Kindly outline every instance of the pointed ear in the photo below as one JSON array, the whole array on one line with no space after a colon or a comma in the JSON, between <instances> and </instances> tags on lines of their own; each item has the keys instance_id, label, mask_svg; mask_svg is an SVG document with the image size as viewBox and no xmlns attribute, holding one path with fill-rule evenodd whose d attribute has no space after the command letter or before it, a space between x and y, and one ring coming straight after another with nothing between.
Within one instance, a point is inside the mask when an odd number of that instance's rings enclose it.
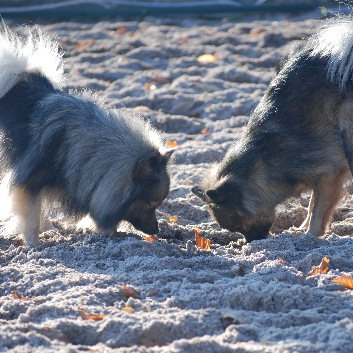
<instances>
[{"instance_id":1,"label":"pointed ear","mask_svg":"<svg viewBox=\"0 0 353 353\"><path fill-rule=\"evenodd\" d=\"M137 164L135 168L133 177L134 181L140 181L145 179L151 177L154 173L159 167L161 163L161 158L162 158L159 152L156 152L148 157L148 158L142 160Z\"/></svg>"},{"instance_id":2,"label":"pointed ear","mask_svg":"<svg viewBox=\"0 0 353 353\"><path fill-rule=\"evenodd\" d=\"M223 206L230 209L239 210L242 208L242 195L239 187L235 184L228 182L226 182L220 186L216 189L207 190L206 194L213 203Z\"/></svg>"},{"instance_id":3,"label":"pointed ear","mask_svg":"<svg viewBox=\"0 0 353 353\"><path fill-rule=\"evenodd\" d=\"M207 190L206 194L210 199L214 203L222 205L227 198L227 195L220 190L218 189Z\"/></svg>"},{"instance_id":4,"label":"pointed ear","mask_svg":"<svg viewBox=\"0 0 353 353\"><path fill-rule=\"evenodd\" d=\"M169 161L171 157L174 152L174 149L172 149L167 151L163 154L165 155L162 155L162 162L165 164L167 164Z\"/></svg>"},{"instance_id":5,"label":"pointed ear","mask_svg":"<svg viewBox=\"0 0 353 353\"><path fill-rule=\"evenodd\" d=\"M192 187L191 191L198 197L202 200L206 202L206 196L205 191L202 187L198 186L193 186L195 187Z\"/></svg>"}]
</instances>

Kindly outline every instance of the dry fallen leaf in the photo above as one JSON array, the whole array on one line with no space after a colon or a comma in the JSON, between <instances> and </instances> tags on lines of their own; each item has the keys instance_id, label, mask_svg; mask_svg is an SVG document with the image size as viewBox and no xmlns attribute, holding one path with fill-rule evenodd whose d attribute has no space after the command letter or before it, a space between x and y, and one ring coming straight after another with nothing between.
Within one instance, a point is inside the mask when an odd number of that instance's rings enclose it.
<instances>
[{"instance_id":1,"label":"dry fallen leaf","mask_svg":"<svg viewBox=\"0 0 353 353\"><path fill-rule=\"evenodd\" d=\"M208 136L210 134L209 130L205 127L206 128L203 128L201 132L204 136Z\"/></svg>"},{"instance_id":2,"label":"dry fallen leaf","mask_svg":"<svg viewBox=\"0 0 353 353\"><path fill-rule=\"evenodd\" d=\"M99 321L105 318L107 316L105 315L100 315L87 313L85 312L81 309L77 309L78 314L80 315L83 320L92 320Z\"/></svg>"},{"instance_id":3,"label":"dry fallen leaf","mask_svg":"<svg viewBox=\"0 0 353 353\"><path fill-rule=\"evenodd\" d=\"M123 308L122 307L122 311L126 311L125 312L130 314L134 312L134 309L131 307L127 306Z\"/></svg>"},{"instance_id":4,"label":"dry fallen leaf","mask_svg":"<svg viewBox=\"0 0 353 353\"><path fill-rule=\"evenodd\" d=\"M337 278L336 278L331 281L337 283L338 283L349 289L353 289L353 278L349 276L342 276Z\"/></svg>"},{"instance_id":5,"label":"dry fallen leaf","mask_svg":"<svg viewBox=\"0 0 353 353\"><path fill-rule=\"evenodd\" d=\"M159 239L156 235L153 235L149 236L144 236L144 239L149 242L151 242L158 241Z\"/></svg>"},{"instance_id":6,"label":"dry fallen leaf","mask_svg":"<svg viewBox=\"0 0 353 353\"><path fill-rule=\"evenodd\" d=\"M91 46L96 42L92 39L87 39L82 42L77 44L75 48L79 51L83 51L87 49L87 48Z\"/></svg>"},{"instance_id":7,"label":"dry fallen leaf","mask_svg":"<svg viewBox=\"0 0 353 353\"><path fill-rule=\"evenodd\" d=\"M177 216L173 216L169 214L167 214L167 219L168 217L169 222L174 223L176 223L178 220L178 216L176 215Z\"/></svg>"},{"instance_id":8,"label":"dry fallen leaf","mask_svg":"<svg viewBox=\"0 0 353 353\"><path fill-rule=\"evenodd\" d=\"M146 106L140 105L142 106L137 106L133 108L136 110L149 110L149 108L150 107Z\"/></svg>"},{"instance_id":9,"label":"dry fallen leaf","mask_svg":"<svg viewBox=\"0 0 353 353\"><path fill-rule=\"evenodd\" d=\"M215 62L218 57L218 54L216 53L214 54L206 54L200 55L197 59L198 62L203 63L211 63Z\"/></svg>"},{"instance_id":10,"label":"dry fallen leaf","mask_svg":"<svg viewBox=\"0 0 353 353\"><path fill-rule=\"evenodd\" d=\"M166 144L168 148L169 147L176 147L180 145L178 142L171 140L167 140Z\"/></svg>"},{"instance_id":11,"label":"dry fallen leaf","mask_svg":"<svg viewBox=\"0 0 353 353\"><path fill-rule=\"evenodd\" d=\"M307 274L307 277L310 276L318 274L325 274L327 273L329 269L329 265L328 265L330 261L329 258L325 257L324 257L321 262L319 266L312 266L312 270Z\"/></svg>"},{"instance_id":12,"label":"dry fallen leaf","mask_svg":"<svg viewBox=\"0 0 353 353\"><path fill-rule=\"evenodd\" d=\"M145 86L146 89L149 90L153 90L157 88L156 82L149 82L151 83L146 83Z\"/></svg>"},{"instance_id":13,"label":"dry fallen leaf","mask_svg":"<svg viewBox=\"0 0 353 353\"><path fill-rule=\"evenodd\" d=\"M122 26L120 27L116 30L116 33L119 35L124 35L126 32L127 31L126 26Z\"/></svg>"},{"instance_id":14,"label":"dry fallen leaf","mask_svg":"<svg viewBox=\"0 0 353 353\"><path fill-rule=\"evenodd\" d=\"M122 288L122 294L127 297L131 297L136 299L140 299L140 296L135 289L129 286L125 285L124 285L120 288Z\"/></svg>"},{"instance_id":15,"label":"dry fallen leaf","mask_svg":"<svg viewBox=\"0 0 353 353\"><path fill-rule=\"evenodd\" d=\"M12 291L12 294L14 298L20 300L25 301L29 301L30 299L26 297L24 297L16 291Z\"/></svg>"},{"instance_id":16,"label":"dry fallen leaf","mask_svg":"<svg viewBox=\"0 0 353 353\"><path fill-rule=\"evenodd\" d=\"M196 247L202 249L206 250L210 250L210 240L208 239L203 238L198 230L194 229L196 230L193 230L195 235Z\"/></svg>"},{"instance_id":17,"label":"dry fallen leaf","mask_svg":"<svg viewBox=\"0 0 353 353\"><path fill-rule=\"evenodd\" d=\"M255 37L265 32L265 29L254 29L250 31L250 36Z\"/></svg>"}]
</instances>

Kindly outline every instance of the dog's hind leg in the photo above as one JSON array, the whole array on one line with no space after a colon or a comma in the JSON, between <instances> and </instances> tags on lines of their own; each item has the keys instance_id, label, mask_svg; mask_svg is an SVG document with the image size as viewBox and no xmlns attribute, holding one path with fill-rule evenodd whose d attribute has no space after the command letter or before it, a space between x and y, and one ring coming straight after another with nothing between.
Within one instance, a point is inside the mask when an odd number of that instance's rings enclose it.
<instances>
[{"instance_id":1,"label":"dog's hind leg","mask_svg":"<svg viewBox=\"0 0 353 353\"><path fill-rule=\"evenodd\" d=\"M307 215L305 219L301 225L300 225L299 229L302 230L306 230L309 226L311 220L313 207L314 201L314 195L313 191L310 198L309 207L308 205Z\"/></svg>"},{"instance_id":2,"label":"dog's hind leg","mask_svg":"<svg viewBox=\"0 0 353 353\"><path fill-rule=\"evenodd\" d=\"M314 192L312 192L310 199L309 205L308 208L308 212L306 217L302 224L301 224L299 228L300 230L304 230L308 229L309 225L311 220L313 207L314 203Z\"/></svg>"},{"instance_id":3,"label":"dog's hind leg","mask_svg":"<svg viewBox=\"0 0 353 353\"><path fill-rule=\"evenodd\" d=\"M20 219L20 230L23 235L25 244L35 247L39 245L39 240L38 236L40 225L41 203L41 199L39 195L34 195L28 191L25 187L17 187L12 192L12 205L13 211Z\"/></svg>"},{"instance_id":4,"label":"dog's hind leg","mask_svg":"<svg viewBox=\"0 0 353 353\"><path fill-rule=\"evenodd\" d=\"M333 212L336 205L342 196L343 186L347 176L347 169L343 169L334 175L324 175L313 188L313 196L312 194L313 205L309 206L309 210L308 217L310 213L310 207L312 207L311 218L309 224L308 232L316 236L321 236L327 231Z\"/></svg>"}]
</instances>

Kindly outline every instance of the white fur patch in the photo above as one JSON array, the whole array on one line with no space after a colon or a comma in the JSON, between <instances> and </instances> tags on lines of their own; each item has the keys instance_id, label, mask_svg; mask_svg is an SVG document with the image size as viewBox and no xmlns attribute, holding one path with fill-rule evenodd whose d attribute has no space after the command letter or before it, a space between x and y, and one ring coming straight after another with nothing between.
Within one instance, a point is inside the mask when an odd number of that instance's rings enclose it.
<instances>
[{"instance_id":1,"label":"white fur patch","mask_svg":"<svg viewBox=\"0 0 353 353\"><path fill-rule=\"evenodd\" d=\"M64 66L62 60L63 53L58 51L58 45L57 41L52 40L38 28L33 31L26 27L25 35L21 37L15 33L11 31L8 27L3 24L0 28L0 98L6 94L16 83L18 79L18 75L24 72L39 72L49 79L54 86L59 89L64 85Z\"/></svg>"},{"instance_id":2,"label":"white fur patch","mask_svg":"<svg viewBox=\"0 0 353 353\"><path fill-rule=\"evenodd\" d=\"M309 44L312 48L311 55L329 59L328 60L327 75L331 82L334 82L339 84L340 91L344 91L346 87L347 81L352 80L353 68L353 22L351 17L340 17L332 21L328 21L328 23L321 27L317 33L313 36L309 42Z\"/></svg>"}]
</instances>

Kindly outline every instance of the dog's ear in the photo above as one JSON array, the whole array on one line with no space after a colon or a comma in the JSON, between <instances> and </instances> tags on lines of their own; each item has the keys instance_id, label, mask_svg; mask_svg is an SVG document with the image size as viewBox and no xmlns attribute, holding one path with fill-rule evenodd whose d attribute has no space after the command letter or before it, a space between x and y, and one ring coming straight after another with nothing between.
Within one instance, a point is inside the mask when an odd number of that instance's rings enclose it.
<instances>
[{"instance_id":1,"label":"dog's ear","mask_svg":"<svg viewBox=\"0 0 353 353\"><path fill-rule=\"evenodd\" d=\"M133 176L134 181L139 181L147 179L151 177L156 174L160 168L160 167L162 163L162 157L159 152L155 152L157 153L154 153L148 157L140 161L136 166L134 171Z\"/></svg>"},{"instance_id":2,"label":"dog's ear","mask_svg":"<svg viewBox=\"0 0 353 353\"><path fill-rule=\"evenodd\" d=\"M171 157L174 152L174 149L170 149L172 150L169 150L162 155L162 160L163 164L165 164L166 165L169 161Z\"/></svg>"},{"instance_id":3,"label":"dog's ear","mask_svg":"<svg viewBox=\"0 0 353 353\"><path fill-rule=\"evenodd\" d=\"M226 182L217 188L206 191L206 194L211 201L216 204L231 209L239 210L241 207L242 195L239 187L235 184L228 182Z\"/></svg>"},{"instance_id":4,"label":"dog's ear","mask_svg":"<svg viewBox=\"0 0 353 353\"><path fill-rule=\"evenodd\" d=\"M191 191L198 197L202 200L206 202L206 195L205 191L202 187L198 186L193 186L195 187L192 187Z\"/></svg>"}]
</instances>

